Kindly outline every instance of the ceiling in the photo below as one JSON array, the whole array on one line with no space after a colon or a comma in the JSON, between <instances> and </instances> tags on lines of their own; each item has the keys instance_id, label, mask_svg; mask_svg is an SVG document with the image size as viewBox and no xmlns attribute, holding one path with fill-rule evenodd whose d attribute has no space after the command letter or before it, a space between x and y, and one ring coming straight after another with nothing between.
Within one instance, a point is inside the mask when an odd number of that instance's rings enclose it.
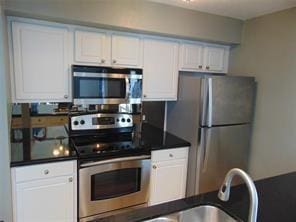
<instances>
[{"instance_id":1,"label":"ceiling","mask_svg":"<svg viewBox=\"0 0 296 222\"><path fill-rule=\"evenodd\" d=\"M214 14L226 16L235 18L245 20L256 17L273 12L282 10L296 6L296 0L193 0L190 2L185 2L182 0L148 0L151 1L166 4L172 5L199 11L206 12Z\"/></svg>"}]
</instances>

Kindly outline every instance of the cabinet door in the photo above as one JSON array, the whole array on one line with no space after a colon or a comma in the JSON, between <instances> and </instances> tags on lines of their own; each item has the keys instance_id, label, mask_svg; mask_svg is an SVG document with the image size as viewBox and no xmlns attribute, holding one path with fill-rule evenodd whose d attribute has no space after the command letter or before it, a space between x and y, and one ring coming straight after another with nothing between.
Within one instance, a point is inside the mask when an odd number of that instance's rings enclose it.
<instances>
[{"instance_id":1,"label":"cabinet door","mask_svg":"<svg viewBox=\"0 0 296 222\"><path fill-rule=\"evenodd\" d=\"M78 192L74 189L73 183L74 185L73 177L69 176L70 177L64 176L66 177L57 177L53 178L20 183L16 185L16 192L15 196L16 200L16 216L15 221L18 222L63 222L71 222L76 221L75 210L76 205L75 203L74 192Z\"/></svg>"},{"instance_id":2,"label":"cabinet door","mask_svg":"<svg viewBox=\"0 0 296 222\"><path fill-rule=\"evenodd\" d=\"M177 100L178 71L178 43L170 41L166 41L150 39L144 40L143 77L143 94L144 100Z\"/></svg>"},{"instance_id":3,"label":"cabinet door","mask_svg":"<svg viewBox=\"0 0 296 222\"><path fill-rule=\"evenodd\" d=\"M53 102L64 102L71 101L70 94L70 72L69 55L70 51L69 34L67 28L32 24L17 22L12 22L12 37L14 73L13 77L14 81L13 89L13 94L15 98L15 102L38 102L42 101Z\"/></svg>"},{"instance_id":4,"label":"cabinet door","mask_svg":"<svg viewBox=\"0 0 296 222\"><path fill-rule=\"evenodd\" d=\"M150 188L150 198L149 205L153 205L178 199L184 198L186 190L187 166L187 159L179 159L177 160L166 161L156 162L152 163L151 177Z\"/></svg>"},{"instance_id":5,"label":"cabinet door","mask_svg":"<svg viewBox=\"0 0 296 222\"><path fill-rule=\"evenodd\" d=\"M204 63L205 69L206 71L217 72L222 72L226 73L227 72L228 56L228 48L221 46L207 46L206 48L205 46L204 59Z\"/></svg>"},{"instance_id":6,"label":"cabinet door","mask_svg":"<svg viewBox=\"0 0 296 222\"><path fill-rule=\"evenodd\" d=\"M141 67L142 65L142 43L140 37L130 36L116 35L112 35L112 64L113 66L134 67Z\"/></svg>"},{"instance_id":7,"label":"cabinet door","mask_svg":"<svg viewBox=\"0 0 296 222\"><path fill-rule=\"evenodd\" d=\"M75 58L76 62L89 63L100 65L110 65L110 53L111 47L109 39L106 33L96 32L76 31L75 34Z\"/></svg>"},{"instance_id":8,"label":"cabinet door","mask_svg":"<svg viewBox=\"0 0 296 222\"><path fill-rule=\"evenodd\" d=\"M180 60L179 68L180 70L189 71L198 71L202 70L203 66L203 56L202 58L203 52L203 45L201 44L182 44L180 50Z\"/></svg>"}]
</instances>

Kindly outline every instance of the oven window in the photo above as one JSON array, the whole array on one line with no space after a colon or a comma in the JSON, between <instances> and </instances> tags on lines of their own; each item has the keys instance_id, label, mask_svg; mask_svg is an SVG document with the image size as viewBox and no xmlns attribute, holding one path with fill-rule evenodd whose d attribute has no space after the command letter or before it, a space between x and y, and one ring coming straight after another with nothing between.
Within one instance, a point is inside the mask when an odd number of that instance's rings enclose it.
<instances>
[{"instance_id":1,"label":"oven window","mask_svg":"<svg viewBox=\"0 0 296 222\"><path fill-rule=\"evenodd\" d=\"M111 171L94 175L91 176L91 199L92 201L96 200L100 200L113 198L122 196L140 191L141 187L141 168L130 168L126 169L123 169Z\"/></svg>"},{"instance_id":2,"label":"oven window","mask_svg":"<svg viewBox=\"0 0 296 222\"><path fill-rule=\"evenodd\" d=\"M81 77L77 77L74 79L75 83L75 90L74 88L75 94L75 98L125 98L126 94L126 86L125 79L109 78L93 78Z\"/></svg>"}]
</instances>

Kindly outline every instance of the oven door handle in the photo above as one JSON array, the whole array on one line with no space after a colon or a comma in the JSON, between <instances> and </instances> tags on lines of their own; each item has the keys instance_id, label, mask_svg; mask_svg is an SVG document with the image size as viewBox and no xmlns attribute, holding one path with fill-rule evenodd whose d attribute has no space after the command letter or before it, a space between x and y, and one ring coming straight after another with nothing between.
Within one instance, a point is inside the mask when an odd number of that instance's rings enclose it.
<instances>
[{"instance_id":1,"label":"oven door handle","mask_svg":"<svg viewBox=\"0 0 296 222\"><path fill-rule=\"evenodd\" d=\"M127 161L138 160L149 159L152 157L149 155L142 155L140 156L125 157L106 160L93 162L81 164L80 167L87 167L99 165L105 164L109 164L118 162Z\"/></svg>"}]
</instances>

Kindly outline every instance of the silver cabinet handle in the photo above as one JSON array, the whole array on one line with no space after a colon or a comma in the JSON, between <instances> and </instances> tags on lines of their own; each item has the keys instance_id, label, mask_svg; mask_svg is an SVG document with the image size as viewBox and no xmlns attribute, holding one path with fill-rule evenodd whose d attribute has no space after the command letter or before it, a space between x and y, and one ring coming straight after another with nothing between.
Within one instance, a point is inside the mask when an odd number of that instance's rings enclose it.
<instances>
[{"instance_id":1,"label":"silver cabinet handle","mask_svg":"<svg viewBox=\"0 0 296 222\"><path fill-rule=\"evenodd\" d=\"M211 68L208 66L206 66L206 69L209 70Z\"/></svg>"},{"instance_id":2,"label":"silver cabinet handle","mask_svg":"<svg viewBox=\"0 0 296 222\"><path fill-rule=\"evenodd\" d=\"M157 169L157 166L155 165L153 165L153 169Z\"/></svg>"},{"instance_id":3,"label":"silver cabinet handle","mask_svg":"<svg viewBox=\"0 0 296 222\"><path fill-rule=\"evenodd\" d=\"M202 65L199 65L198 68L201 69L202 69Z\"/></svg>"},{"instance_id":4,"label":"silver cabinet handle","mask_svg":"<svg viewBox=\"0 0 296 222\"><path fill-rule=\"evenodd\" d=\"M101 59L101 63L105 63L105 59Z\"/></svg>"},{"instance_id":5,"label":"silver cabinet handle","mask_svg":"<svg viewBox=\"0 0 296 222\"><path fill-rule=\"evenodd\" d=\"M173 157L173 153L172 155L170 152L169 157Z\"/></svg>"},{"instance_id":6,"label":"silver cabinet handle","mask_svg":"<svg viewBox=\"0 0 296 222\"><path fill-rule=\"evenodd\" d=\"M44 169L44 174L47 175L49 174L49 170L47 168L45 171Z\"/></svg>"},{"instance_id":7,"label":"silver cabinet handle","mask_svg":"<svg viewBox=\"0 0 296 222\"><path fill-rule=\"evenodd\" d=\"M143 97L146 98L148 96L144 94Z\"/></svg>"},{"instance_id":8,"label":"silver cabinet handle","mask_svg":"<svg viewBox=\"0 0 296 222\"><path fill-rule=\"evenodd\" d=\"M73 177L69 177L68 180L70 183L73 182Z\"/></svg>"},{"instance_id":9,"label":"silver cabinet handle","mask_svg":"<svg viewBox=\"0 0 296 222\"><path fill-rule=\"evenodd\" d=\"M115 64L117 62L114 58L113 63Z\"/></svg>"},{"instance_id":10,"label":"silver cabinet handle","mask_svg":"<svg viewBox=\"0 0 296 222\"><path fill-rule=\"evenodd\" d=\"M64 95L64 98L67 99L68 97L68 95Z\"/></svg>"}]
</instances>

